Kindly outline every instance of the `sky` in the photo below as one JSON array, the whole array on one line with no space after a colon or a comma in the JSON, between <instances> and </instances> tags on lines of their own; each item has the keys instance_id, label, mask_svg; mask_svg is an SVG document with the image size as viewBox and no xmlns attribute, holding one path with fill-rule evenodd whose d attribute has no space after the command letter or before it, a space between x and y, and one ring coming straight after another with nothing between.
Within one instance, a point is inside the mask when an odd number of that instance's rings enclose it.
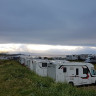
<instances>
[{"instance_id":1,"label":"sky","mask_svg":"<svg viewBox=\"0 0 96 96\"><path fill-rule=\"evenodd\" d=\"M0 52L26 52L37 53L56 54L78 54L83 53L96 54L96 0L0 0Z\"/></svg>"}]
</instances>

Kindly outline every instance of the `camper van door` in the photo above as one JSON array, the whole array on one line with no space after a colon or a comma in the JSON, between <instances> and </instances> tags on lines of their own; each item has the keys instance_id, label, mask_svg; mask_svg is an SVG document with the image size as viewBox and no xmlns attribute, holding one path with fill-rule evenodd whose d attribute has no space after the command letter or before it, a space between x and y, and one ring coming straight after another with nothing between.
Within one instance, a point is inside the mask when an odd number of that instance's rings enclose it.
<instances>
[{"instance_id":1,"label":"camper van door","mask_svg":"<svg viewBox=\"0 0 96 96\"><path fill-rule=\"evenodd\" d=\"M57 81L63 82L67 82L67 75L68 71L67 73L68 70L66 66L62 65L60 66L59 66L57 74L58 74L57 77Z\"/></svg>"},{"instance_id":2,"label":"camper van door","mask_svg":"<svg viewBox=\"0 0 96 96\"><path fill-rule=\"evenodd\" d=\"M77 67L75 69L75 83L78 85L80 82L80 78L79 77L80 73L80 69L81 68Z\"/></svg>"},{"instance_id":3,"label":"camper van door","mask_svg":"<svg viewBox=\"0 0 96 96\"><path fill-rule=\"evenodd\" d=\"M47 63L42 63L43 71L43 75L46 76L47 76Z\"/></svg>"},{"instance_id":4,"label":"camper van door","mask_svg":"<svg viewBox=\"0 0 96 96\"><path fill-rule=\"evenodd\" d=\"M90 75L87 67L85 66L81 67L83 68L83 73L81 79L82 77L82 83L85 84L89 84L90 83L89 80L90 82L89 77Z\"/></svg>"},{"instance_id":5,"label":"camper van door","mask_svg":"<svg viewBox=\"0 0 96 96\"><path fill-rule=\"evenodd\" d=\"M67 82L67 79L68 67L64 66L63 69L64 78L64 82Z\"/></svg>"},{"instance_id":6,"label":"camper van door","mask_svg":"<svg viewBox=\"0 0 96 96\"><path fill-rule=\"evenodd\" d=\"M79 66L68 66L69 71L68 69L68 74L69 80L68 78L69 81L67 82L72 82L76 85L78 85L80 81L79 78L80 70Z\"/></svg>"}]
</instances>

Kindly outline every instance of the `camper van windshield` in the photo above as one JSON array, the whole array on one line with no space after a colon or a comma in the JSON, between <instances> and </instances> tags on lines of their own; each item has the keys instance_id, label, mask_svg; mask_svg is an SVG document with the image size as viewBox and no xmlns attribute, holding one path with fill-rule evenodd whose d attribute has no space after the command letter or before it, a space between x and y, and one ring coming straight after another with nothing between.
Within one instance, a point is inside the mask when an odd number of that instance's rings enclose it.
<instances>
[{"instance_id":1,"label":"camper van windshield","mask_svg":"<svg viewBox=\"0 0 96 96\"><path fill-rule=\"evenodd\" d=\"M92 75L96 75L96 70L92 69L91 68L91 73Z\"/></svg>"}]
</instances>

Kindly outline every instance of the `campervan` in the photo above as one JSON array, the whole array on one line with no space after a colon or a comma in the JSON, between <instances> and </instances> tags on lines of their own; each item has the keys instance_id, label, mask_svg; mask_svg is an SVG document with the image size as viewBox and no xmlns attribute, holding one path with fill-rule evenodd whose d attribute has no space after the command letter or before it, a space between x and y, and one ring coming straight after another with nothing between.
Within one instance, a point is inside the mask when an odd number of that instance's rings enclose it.
<instances>
[{"instance_id":1,"label":"campervan","mask_svg":"<svg viewBox=\"0 0 96 96\"><path fill-rule=\"evenodd\" d=\"M31 70L33 70L33 60L34 62L33 58L26 58L25 63L26 66Z\"/></svg>"},{"instance_id":2,"label":"campervan","mask_svg":"<svg viewBox=\"0 0 96 96\"><path fill-rule=\"evenodd\" d=\"M88 56L90 57L86 58L85 62L88 63L96 63L96 56Z\"/></svg>"},{"instance_id":3,"label":"campervan","mask_svg":"<svg viewBox=\"0 0 96 96\"><path fill-rule=\"evenodd\" d=\"M24 56L19 58L21 59L19 60L20 64L24 65L25 63L26 56L25 58Z\"/></svg>"},{"instance_id":4,"label":"campervan","mask_svg":"<svg viewBox=\"0 0 96 96\"><path fill-rule=\"evenodd\" d=\"M61 62L57 63L59 62L50 62L48 65L47 71L47 75L52 78L57 82L64 82L73 84L75 86L90 84L95 84L96 82L96 70L95 72L94 67L93 65L89 63L85 63L71 62L61 63L63 62L59 63Z\"/></svg>"},{"instance_id":5,"label":"campervan","mask_svg":"<svg viewBox=\"0 0 96 96\"><path fill-rule=\"evenodd\" d=\"M69 61L74 60L78 60L78 55L66 55L66 60L71 60Z\"/></svg>"},{"instance_id":6,"label":"campervan","mask_svg":"<svg viewBox=\"0 0 96 96\"><path fill-rule=\"evenodd\" d=\"M28 59L31 57L25 56L21 56L19 60L19 62L23 65L28 66Z\"/></svg>"},{"instance_id":7,"label":"campervan","mask_svg":"<svg viewBox=\"0 0 96 96\"><path fill-rule=\"evenodd\" d=\"M32 68L30 69L34 69L32 70L38 74L38 75L43 76L47 76L47 70L48 60L40 60L36 59L38 60L32 60L31 64L32 62L31 66Z\"/></svg>"}]
</instances>

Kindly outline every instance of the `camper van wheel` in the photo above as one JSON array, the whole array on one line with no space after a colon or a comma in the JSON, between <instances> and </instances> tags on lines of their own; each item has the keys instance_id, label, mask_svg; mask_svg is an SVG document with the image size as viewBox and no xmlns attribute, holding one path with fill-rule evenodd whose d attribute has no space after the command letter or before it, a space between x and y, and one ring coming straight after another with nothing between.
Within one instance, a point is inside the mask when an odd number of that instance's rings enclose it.
<instances>
[{"instance_id":1,"label":"camper van wheel","mask_svg":"<svg viewBox=\"0 0 96 96\"><path fill-rule=\"evenodd\" d=\"M74 83L73 82L69 82L70 85L74 86Z\"/></svg>"}]
</instances>

